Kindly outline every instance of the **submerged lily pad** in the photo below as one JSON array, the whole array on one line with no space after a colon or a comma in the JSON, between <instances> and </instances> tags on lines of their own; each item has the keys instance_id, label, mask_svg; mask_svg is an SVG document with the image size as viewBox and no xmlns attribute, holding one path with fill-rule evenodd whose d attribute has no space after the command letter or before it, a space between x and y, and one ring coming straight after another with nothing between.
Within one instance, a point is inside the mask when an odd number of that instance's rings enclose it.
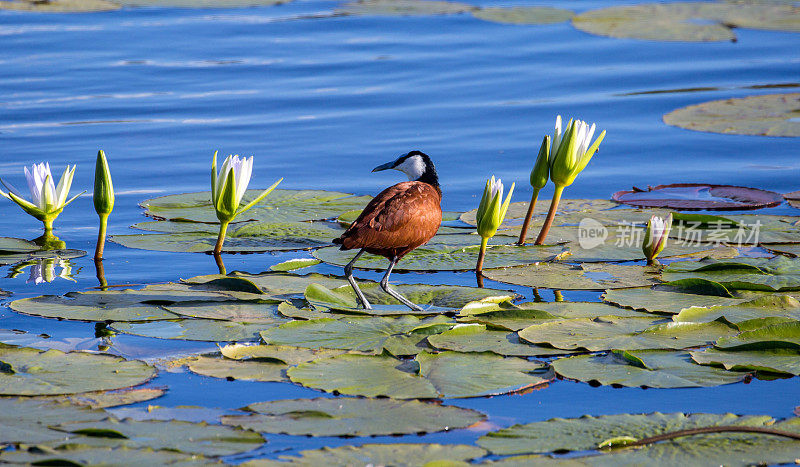
<instances>
[{"instance_id":1,"label":"submerged lily pad","mask_svg":"<svg viewBox=\"0 0 800 467\"><path fill-rule=\"evenodd\" d=\"M657 350L622 351L616 350L603 355L583 355L558 359L551 364L555 372L564 377L586 382L597 382L603 385L618 385L630 387L670 388L709 387L739 382L746 377L748 373L736 373L693 363L689 353Z\"/></svg>"},{"instance_id":2,"label":"submerged lily pad","mask_svg":"<svg viewBox=\"0 0 800 467\"><path fill-rule=\"evenodd\" d=\"M729 134L794 137L800 136L800 123L797 119L797 109L800 104L800 93L761 95L707 102L678 109L664 115L664 123L690 130ZM794 20L800 30L800 17L795 8Z\"/></svg>"},{"instance_id":3,"label":"submerged lily pad","mask_svg":"<svg viewBox=\"0 0 800 467\"><path fill-rule=\"evenodd\" d=\"M275 189L264 199L235 220L241 222L252 220L275 223L320 220L334 218L344 211L362 209L371 200L370 196L355 196L345 193L316 190L291 190ZM158 219L209 223L214 224L219 223L212 205L210 192L195 192L154 198L140 203L146 210L145 214ZM247 190L241 202L245 204L260 194L262 190Z\"/></svg>"},{"instance_id":4,"label":"submerged lily pad","mask_svg":"<svg viewBox=\"0 0 800 467\"><path fill-rule=\"evenodd\" d=\"M679 413L665 414L657 412L650 414L620 414L594 417L589 415L571 419L555 418L547 421L518 425L486 434L476 443L497 455L503 455L539 452L596 450L602 442L615 437L629 436L638 439L686 429L714 426L751 426L764 427L772 425L774 421L770 416L739 416L731 414L685 414ZM719 458L712 453L729 448L739 450L744 447L730 438L738 435L728 433L723 436L712 434L682 438L692 449L683 449L693 456L704 453L706 458L695 458L695 462L680 465L706 464L710 458L716 463ZM608 455L591 459L613 463L614 455ZM750 451L761 451L749 444ZM665 456L660 460L676 458L672 456ZM660 443L668 445L679 440ZM634 465L648 465L647 461ZM655 457L652 462L659 463Z\"/></svg>"},{"instance_id":5,"label":"submerged lily pad","mask_svg":"<svg viewBox=\"0 0 800 467\"><path fill-rule=\"evenodd\" d=\"M388 399L338 398L319 398L313 399L278 400L252 404L242 409L252 414L225 416L221 419L223 424L237 426L259 432L314 436L377 436L435 432L468 427L485 419L484 415L476 411L450 406L444 406L416 401L401 401Z\"/></svg>"},{"instance_id":6,"label":"submerged lily pad","mask_svg":"<svg viewBox=\"0 0 800 467\"><path fill-rule=\"evenodd\" d=\"M800 349L785 349L777 348L772 349L733 351L728 351L716 349L708 349L704 351L691 352L692 359L699 364L723 367L727 370L738 371L757 371L783 374L800 375Z\"/></svg>"},{"instance_id":7,"label":"submerged lily pad","mask_svg":"<svg viewBox=\"0 0 800 467\"><path fill-rule=\"evenodd\" d=\"M344 4L338 11L345 14L358 15L401 16L432 15L454 14L467 12L477 8L467 4L456 2L432 0L361 0Z\"/></svg>"},{"instance_id":8,"label":"submerged lily pad","mask_svg":"<svg viewBox=\"0 0 800 467\"><path fill-rule=\"evenodd\" d=\"M228 341L251 341L256 340L259 332L270 326L269 324L257 323L245 323L206 319L184 319L173 321L161 321L137 323L133 322L116 322L112 324L113 329L120 332L139 336L166 339L219 342ZM278 324L273 322L272 327Z\"/></svg>"},{"instance_id":9,"label":"submerged lily pad","mask_svg":"<svg viewBox=\"0 0 800 467\"><path fill-rule=\"evenodd\" d=\"M419 319L413 316L405 316L397 318L377 317L359 317L336 319L327 318L304 321L294 321L262 332L261 336L265 343L276 345L286 345L316 349L320 348L353 350L380 354L385 350L395 355L414 355L429 347L423 342L427 336L447 329L455 323L450 319L442 317Z\"/></svg>"},{"instance_id":10,"label":"submerged lily pad","mask_svg":"<svg viewBox=\"0 0 800 467\"><path fill-rule=\"evenodd\" d=\"M140 384L152 378L156 372L154 368L140 361L125 359L111 355L80 352L63 352L53 349L45 351L34 349L0 344L0 395L47 395L70 394L122 388Z\"/></svg>"},{"instance_id":11,"label":"submerged lily pad","mask_svg":"<svg viewBox=\"0 0 800 467\"><path fill-rule=\"evenodd\" d=\"M791 31L800 31L800 15L795 8L787 5L747 5L724 3L698 2L680 2L665 4L643 4L631 6L619 6L585 12L576 16L573 20L573 24L577 29L593 34L611 37L666 41L731 41L736 39L731 29L734 27L756 29Z\"/></svg>"},{"instance_id":12,"label":"submerged lily pad","mask_svg":"<svg viewBox=\"0 0 800 467\"><path fill-rule=\"evenodd\" d=\"M511 8L482 8L472 11L472 15L477 18L487 21L508 24L522 24L531 25L560 23L570 19L575 15L571 11L558 8L548 7L513 7Z\"/></svg>"},{"instance_id":13,"label":"submerged lily pad","mask_svg":"<svg viewBox=\"0 0 800 467\"><path fill-rule=\"evenodd\" d=\"M330 245L333 239L341 235L343 230L331 227L328 223L294 222L273 223L261 222L249 222L236 224L230 227L226 236L223 252L249 252L305 250ZM109 239L126 247L156 251L185 252L212 252L216 244L218 233L218 225L189 222L156 221L137 224L131 227L147 230L168 233L116 235Z\"/></svg>"},{"instance_id":14,"label":"submerged lily pad","mask_svg":"<svg viewBox=\"0 0 800 467\"><path fill-rule=\"evenodd\" d=\"M714 281L721 284L730 289L760 290L769 291L785 291L800 290L800 259L779 256L772 258L740 258L729 260L717 260L709 258L694 262L677 262L669 264L664 270L662 276L665 281L674 281L684 279L704 279Z\"/></svg>"},{"instance_id":15,"label":"submerged lily pad","mask_svg":"<svg viewBox=\"0 0 800 467\"><path fill-rule=\"evenodd\" d=\"M566 264L552 263L540 263L510 268L485 270L483 273L485 277L496 281L537 288L548 288L560 290L600 290L651 285L658 283L659 269L651 267L636 265L604 264L584 264L575 266ZM570 257L564 259L569 262Z\"/></svg>"},{"instance_id":16,"label":"submerged lily pad","mask_svg":"<svg viewBox=\"0 0 800 467\"><path fill-rule=\"evenodd\" d=\"M779 193L753 188L725 185L679 183L679 184L660 185L649 187L647 191L636 189L616 192L612 195L613 199L622 203L644 208L664 208L680 210L738 210L757 209L777 206L782 203L783 199Z\"/></svg>"},{"instance_id":17,"label":"submerged lily pad","mask_svg":"<svg viewBox=\"0 0 800 467\"><path fill-rule=\"evenodd\" d=\"M437 354L422 352L412 361L405 362L386 355L372 356L347 354L302 364L288 370L287 374L293 382L309 387L344 394L371 397L384 396L397 399L474 397L510 393L545 383L552 378L547 373L540 376L530 373L543 371L545 365L513 357L503 357L490 353L470 353L444 352Z\"/></svg>"},{"instance_id":18,"label":"submerged lily pad","mask_svg":"<svg viewBox=\"0 0 800 467\"><path fill-rule=\"evenodd\" d=\"M243 464L248 467L295 465L346 467L357 465L371 465L378 466L401 465L410 467L462 465L467 461L485 456L487 451L474 446L450 444L445 445L435 444L415 444L394 443L390 444L365 444L357 447L353 446L342 446L334 448L325 447L321 449L301 451L298 456L280 456L283 462L264 459L256 459Z\"/></svg>"},{"instance_id":19,"label":"submerged lily pad","mask_svg":"<svg viewBox=\"0 0 800 467\"><path fill-rule=\"evenodd\" d=\"M420 247L406 255L395 267L394 271L454 271L473 270L478 260L480 237L471 236L476 243L463 243L459 245L431 244ZM526 246L490 245L486 252L484 268L493 268L529 264L556 259L563 254L563 248L559 246ZM336 247L328 247L314 251L314 256L324 262L340 266L348 264L358 251L353 250L343 251ZM388 260L380 256L364 253L354 267L368 269L385 269L388 265ZM454 234L442 237L456 237Z\"/></svg>"}]
</instances>

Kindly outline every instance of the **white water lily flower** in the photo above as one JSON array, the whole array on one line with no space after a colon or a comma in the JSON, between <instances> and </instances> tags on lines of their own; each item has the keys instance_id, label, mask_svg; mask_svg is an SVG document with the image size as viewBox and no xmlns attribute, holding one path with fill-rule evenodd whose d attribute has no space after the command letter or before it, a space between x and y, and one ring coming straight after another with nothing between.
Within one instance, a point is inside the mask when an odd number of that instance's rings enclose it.
<instances>
[{"instance_id":1,"label":"white water lily flower","mask_svg":"<svg viewBox=\"0 0 800 467\"><path fill-rule=\"evenodd\" d=\"M555 133L551 149L550 162L550 177L556 185L564 187L572 184L575 178L588 164L604 138L606 131L602 132L594 143L590 144L596 129L595 123L590 125L580 120L570 120L563 135L561 131L561 116L556 118Z\"/></svg>"},{"instance_id":2,"label":"white water lily flower","mask_svg":"<svg viewBox=\"0 0 800 467\"><path fill-rule=\"evenodd\" d=\"M83 192L67 200L68 195L73 179L75 168L68 165L62 175L57 185L55 185L50 168L49 163L33 164L30 169L24 168L25 174L31 195L31 201L25 200L19 192L8 184L2 183L10 191L6 192L0 190L0 194L18 204L23 210L44 223L46 231L51 231L52 223L65 206L69 204Z\"/></svg>"},{"instance_id":3,"label":"white water lily flower","mask_svg":"<svg viewBox=\"0 0 800 467\"><path fill-rule=\"evenodd\" d=\"M505 200L506 201L502 201L504 188L501 178L496 180L493 175L487 182L483 195L476 214L478 233L484 238L489 238L495 235L496 231L503 222L514 188L513 183Z\"/></svg>"},{"instance_id":4,"label":"white water lily flower","mask_svg":"<svg viewBox=\"0 0 800 467\"><path fill-rule=\"evenodd\" d=\"M659 255L666 245L672 223L672 215L671 213L664 219L654 215L648 222L643 242L642 249L649 263L653 262L658 255Z\"/></svg>"}]
</instances>

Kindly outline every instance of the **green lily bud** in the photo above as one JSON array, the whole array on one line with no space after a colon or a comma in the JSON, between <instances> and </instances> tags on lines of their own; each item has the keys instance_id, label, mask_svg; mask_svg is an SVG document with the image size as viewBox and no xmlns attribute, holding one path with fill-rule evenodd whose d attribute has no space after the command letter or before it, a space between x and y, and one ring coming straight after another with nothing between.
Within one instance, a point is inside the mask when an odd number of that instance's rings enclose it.
<instances>
[{"instance_id":1,"label":"green lily bud","mask_svg":"<svg viewBox=\"0 0 800 467\"><path fill-rule=\"evenodd\" d=\"M570 120L564 135L560 138L560 115L556 127L556 134L553 145L553 152L550 162L550 177L557 186L565 187L571 185L579 173L586 167L597 150L606 133L604 130L593 143L589 145L595 131L595 127L593 123L590 128L587 123L580 120Z\"/></svg>"},{"instance_id":2,"label":"green lily bud","mask_svg":"<svg viewBox=\"0 0 800 467\"><path fill-rule=\"evenodd\" d=\"M504 188L501 180L496 180L493 175L487 182L476 216L478 234L484 238L489 238L494 236L497 230L502 223L506 214L515 185L513 183L505 200L501 203Z\"/></svg>"},{"instance_id":3,"label":"green lily bud","mask_svg":"<svg viewBox=\"0 0 800 467\"><path fill-rule=\"evenodd\" d=\"M530 183L533 188L541 189L548 183L550 167L549 165L551 141L549 135L546 135L543 139L535 164L530 175Z\"/></svg>"},{"instance_id":4,"label":"green lily bud","mask_svg":"<svg viewBox=\"0 0 800 467\"><path fill-rule=\"evenodd\" d=\"M643 241L642 250L649 264L654 262L656 258L666 246L672 223L672 214L670 213L664 220L656 216L652 216L647 225Z\"/></svg>"},{"instance_id":5,"label":"green lily bud","mask_svg":"<svg viewBox=\"0 0 800 467\"><path fill-rule=\"evenodd\" d=\"M114 208L115 197L111 175L107 160L104 151L99 150L97 156L95 171L94 189L93 196L93 200L96 212L101 216L110 214Z\"/></svg>"}]
</instances>

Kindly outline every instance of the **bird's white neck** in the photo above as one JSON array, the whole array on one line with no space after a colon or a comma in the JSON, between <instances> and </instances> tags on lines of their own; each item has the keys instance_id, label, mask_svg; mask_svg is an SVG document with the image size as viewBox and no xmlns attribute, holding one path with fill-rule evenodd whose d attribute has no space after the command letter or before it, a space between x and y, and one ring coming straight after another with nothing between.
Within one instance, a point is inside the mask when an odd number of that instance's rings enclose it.
<instances>
[{"instance_id":1,"label":"bird's white neck","mask_svg":"<svg viewBox=\"0 0 800 467\"><path fill-rule=\"evenodd\" d=\"M423 159L420 156L416 155L406 159L400 164L394 167L394 169L401 171L408 176L409 181L413 181L420 178L426 170L426 165Z\"/></svg>"}]
</instances>

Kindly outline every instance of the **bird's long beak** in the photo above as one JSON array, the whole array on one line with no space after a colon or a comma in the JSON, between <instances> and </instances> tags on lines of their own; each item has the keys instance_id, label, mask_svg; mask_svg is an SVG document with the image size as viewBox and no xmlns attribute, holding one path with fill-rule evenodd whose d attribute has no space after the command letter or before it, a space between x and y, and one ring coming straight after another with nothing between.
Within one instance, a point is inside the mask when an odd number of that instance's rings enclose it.
<instances>
[{"instance_id":1,"label":"bird's long beak","mask_svg":"<svg viewBox=\"0 0 800 467\"><path fill-rule=\"evenodd\" d=\"M376 172L385 170L393 168L395 163L393 160L392 162L388 162L384 164L378 166L373 169L372 172Z\"/></svg>"}]
</instances>

